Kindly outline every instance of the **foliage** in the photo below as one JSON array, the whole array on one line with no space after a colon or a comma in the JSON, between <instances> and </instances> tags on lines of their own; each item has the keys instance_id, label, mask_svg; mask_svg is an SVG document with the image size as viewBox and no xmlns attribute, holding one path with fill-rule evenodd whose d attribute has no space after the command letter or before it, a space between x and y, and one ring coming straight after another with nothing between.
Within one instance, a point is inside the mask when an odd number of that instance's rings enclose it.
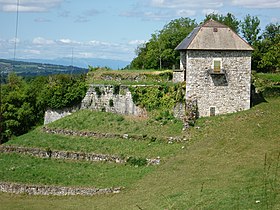
<instances>
[{"instance_id":1,"label":"foliage","mask_svg":"<svg viewBox=\"0 0 280 210\"><path fill-rule=\"evenodd\" d=\"M45 95L44 99L47 107L54 109L59 109L65 107L69 107L77 104L80 103L83 98L84 97L87 90L87 86L85 82L85 76L80 76L60 75L56 75L54 76L50 76L47 84L45 89L44 90L44 95Z\"/></svg>"},{"instance_id":2,"label":"foliage","mask_svg":"<svg viewBox=\"0 0 280 210\"><path fill-rule=\"evenodd\" d=\"M255 86L256 92L260 94L265 97L280 97L280 74L270 73L272 74L265 73L267 74L261 73L257 73L259 74L254 73L252 76L252 84Z\"/></svg>"},{"instance_id":3,"label":"foliage","mask_svg":"<svg viewBox=\"0 0 280 210\"><path fill-rule=\"evenodd\" d=\"M132 95L133 100L135 104L145 108L149 111L156 110L156 109L165 110L170 110L177 104L175 103L182 102L184 99L184 90L181 85L182 84L176 84L172 85L168 85L148 86L143 86L131 87L129 88Z\"/></svg>"},{"instance_id":4,"label":"foliage","mask_svg":"<svg viewBox=\"0 0 280 210\"><path fill-rule=\"evenodd\" d=\"M127 163L133 166L143 166L147 165L147 159L144 158L130 157L127 159Z\"/></svg>"},{"instance_id":5,"label":"foliage","mask_svg":"<svg viewBox=\"0 0 280 210\"><path fill-rule=\"evenodd\" d=\"M60 108L73 105L80 102L86 93L86 88L85 79L83 76L57 75L46 77L35 77L27 81L13 73L8 75L7 84L1 84L1 132L0 136L1 142L6 141L15 135L17 136L27 132L33 127L39 124L42 124L45 110L47 107L56 108Z\"/></svg>"},{"instance_id":6,"label":"foliage","mask_svg":"<svg viewBox=\"0 0 280 210\"><path fill-rule=\"evenodd\" d=\"M212 19L219 22L224 24L231 28L231 29L237 33L239 33L239 22L236 17L232 14L231 13L227 13L227 15L223 16L225 15L214 13L209 13L211 14L207 14L203 22L207 22L205 21Z\"/></svg>"},{"instance_id":7,"label":"foliage","mask_svg":"<svg viewBox=\"0 0 280 210\"><path fill-rule=\"evenodd\" d=\"M40 77L32 81L29 86L22 78L13 73L8 76L8 80L7 84L2 84L1 87L1 125L1 141L5 141L14 135L20 135L28 131L31 127L36 125L39 122L43 115L42 107L38 99L42 86L40 82L44 83L44 79Z\"/></svg>"},{"instance_id":8,"label":"foliage","mask_svg":"<svg viewBox=\"0 0 280 210\"><path fill-rule=\"evenodd\" d=\"M246 16L241 24L241 30L242 34L247 42L251 45L254 45L260 38L260 34L259 36L260 30L261 30L259 24L260 26L260 21L258 17L257 16L253 16L247 15Z\"/></svg>"},{"instance_id":9,"label":"foliage","mask_svg":"<svg viewBox=\"0 0 280 210\"><path fill-rule=\"evenodd\" d=\"M179 18L172 21L164 26L162 30L151 35L151 39L146 43L139 45L136 51L137 56L131 63L131 68L134 69L171 69L175 65L179 64L179 52L174 50L177 45L193 30L196 25L195 21L189 18Z\"/></svg>"}]
</instances>

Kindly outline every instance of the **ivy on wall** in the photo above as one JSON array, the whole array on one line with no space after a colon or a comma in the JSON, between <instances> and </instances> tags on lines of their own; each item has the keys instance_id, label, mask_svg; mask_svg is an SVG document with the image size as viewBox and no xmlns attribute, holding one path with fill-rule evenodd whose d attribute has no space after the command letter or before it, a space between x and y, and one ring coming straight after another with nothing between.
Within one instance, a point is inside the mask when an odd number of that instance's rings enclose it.
<instances>
[{"instance_id":1,"label":"ivy on wall","mask_svg":"<svg viewBox=\"0 0 280 210\"><path fill-rule=\"evenodd\" d=\"M135 104L141 107L146 108L147 111L158 110L172 110L177 103L180 102L184 102L185 99L184 94L184 87L180 84L174 84L170 85L166 85L148 86L131 86L129 89L132 95L133 101Z\"/></svg>"}]
</instances>

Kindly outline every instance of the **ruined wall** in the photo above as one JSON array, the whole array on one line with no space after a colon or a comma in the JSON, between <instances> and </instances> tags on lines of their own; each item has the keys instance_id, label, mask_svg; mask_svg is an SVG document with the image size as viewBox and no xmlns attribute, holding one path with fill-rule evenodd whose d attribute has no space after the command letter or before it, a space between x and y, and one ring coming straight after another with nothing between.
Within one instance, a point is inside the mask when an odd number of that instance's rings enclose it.
<instances>
[{"instance_id":1,"label":"ruined wall","mask_svg":"<svg viewBox=\"0 0 280 210\"><path fill-rule=\"evenodd\" d=\"M106 188L102 189L98 188L81 188L53 186L39 185L32 185L20 184L4 182L0 182L0 192L11 193L19 194L38 195L53 195L58 196L75 195L90 196L104 194L115 193L119 193L122 189L121 187L111 188Z\"/></svg>"},{"instance_id":2,"label":"ruined wall","mask_svg":"<svg viewBox=\"0 0 280 210\"><path fill-rule=\"evenodd\" d=\"M87 109L99 111L109 112L128 115L141 116L147 116L146 110L135 105L133 101L131 93L129 90L128 86L99 85L90 85L90 86L85 96L80 105L74 107L55 110L50 109L45 112L44 125L45 125L59 119L72 114L80 109Z\"/></svg>"},{"instance_id":3,"label":"ruined wall","mask_svg":"<svg viewBox=\"0 0 280 210\"><path fill-rule=\"evenodd\" d=\"M92 110L109 112L129 115L142 116L146 116L147 112L142 108L139 107L134 104L131 93L128 87L126 86L101 85L100 85L91 85L88 90L83 100L82 99L81 109L88 109Z\"/></svg>"},{"instance_id":4,"label":"ruined wall","mask_svg":"<svg viewBox=\"0 0 280 210\"><path fill-rule=\"evenodd\" d=\"M197 100L198 112L199 116L210 116L210 110L216 114L230 113L248 109L250 108L250 97L251 75L251 51L188 51L186 55L186 100ZM212 74L213 68L213 58L220 59L222 64L222 70L225 74Z\"/></svg>"},{"instance_id":5,"label":"ruined wall","mask_svg":"<svg viewBox=\"0 0 280 210\"><path fill-rule=\"evenodd\" d=\"M77 106L65 108L63 109L55 109L57 110L48 109L45 111L44 120L44 125L45 125L52 122L64 117L70 115L80 109L80 105L77 105Z\"/></svg>"}]
</instances>

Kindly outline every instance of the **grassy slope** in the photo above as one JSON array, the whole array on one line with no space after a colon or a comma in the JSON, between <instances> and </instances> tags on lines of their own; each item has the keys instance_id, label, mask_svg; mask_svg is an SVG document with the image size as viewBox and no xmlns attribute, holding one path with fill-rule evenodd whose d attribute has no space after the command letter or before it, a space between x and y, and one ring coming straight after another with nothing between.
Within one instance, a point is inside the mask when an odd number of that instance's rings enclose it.
<instances>
[{"instance_id":1,"label":"grassy slope","mask_svg":"<svg viewBox=\"0 0 280 210\"><path fill-rule=\"evenodd\" d=\"M90 197L49 197L1 194L0 199L2 207L17 209L25 205L30 209L36 209L40 208L51 209L137 209L145 209L279 209L280 167L279 155L280 151L280 99L272 99L267 103L262 103L247 111L229 115L200 119L197 125L199 129L194 128L191 132L191 143L183 150L137 182L118 195Z\"/></svg>"}]
</instances>

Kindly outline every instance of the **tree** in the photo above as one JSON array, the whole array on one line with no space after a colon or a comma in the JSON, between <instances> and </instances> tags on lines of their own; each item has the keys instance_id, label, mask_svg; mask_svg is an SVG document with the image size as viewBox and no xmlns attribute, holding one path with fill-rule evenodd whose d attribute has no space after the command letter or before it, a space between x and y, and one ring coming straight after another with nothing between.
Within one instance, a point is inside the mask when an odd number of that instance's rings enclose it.
<instances>
[{"instance_id":1,"label":"tree","mask_svg":"<svg viewBox=\"0 0 280 210\"><path fill-rule=\"evenodd\" d=\"M241 24L241 30L242 34L245 39L250 45L254 46L254 45L260 38L259 34L260 32L260 21L258 17L254 16L246 15L246 16Z\"/></svg>"},{"instance_id":2,"label":"tree","mask_svg":"<svg viewBox=\"0 0 280 210\"><path fill-rule=\"evenodd\" d=\"M235 16L233 14L229 13L228 12L226 16L219 14L216 13L206 14L204 21L202 22L206 22L208 20L212 19L219 22L224 24L231 28L231 29L237 33L239 33L239 22Z\"/></svg>"},{"instance_id":3,"label":"tree","mask_svg":"<svg viewBox=\"0 0 280 210\"><path fill-rule=\"evenodd\" d=\"M139 69L143 68L150 69L160 69L164 68L165 69L172 68L173 65L179 64L179 52L174 50L176 47L197 25L194 20L192 20L189 18L179 18L172 21L164 26L162 30L156 32L151 35L151 39L146 43L138 46L136 53L137 57L133 59L130 66L134 69Z\"/></svg>"},{"instance_id":4,"label":"tree","mask_svg":"<svg viewBox=\"0 0 280 210\"><path fill-rule=\"evenodd\" d=\"M273 41L274 41L275 37L276 39L278 35L279 37L280 31L280 24L278 23L272 24L274 23L271 23L266 26L264 31L262 35L263 38L266 39Z\"/></svg>"}]
</instances>

